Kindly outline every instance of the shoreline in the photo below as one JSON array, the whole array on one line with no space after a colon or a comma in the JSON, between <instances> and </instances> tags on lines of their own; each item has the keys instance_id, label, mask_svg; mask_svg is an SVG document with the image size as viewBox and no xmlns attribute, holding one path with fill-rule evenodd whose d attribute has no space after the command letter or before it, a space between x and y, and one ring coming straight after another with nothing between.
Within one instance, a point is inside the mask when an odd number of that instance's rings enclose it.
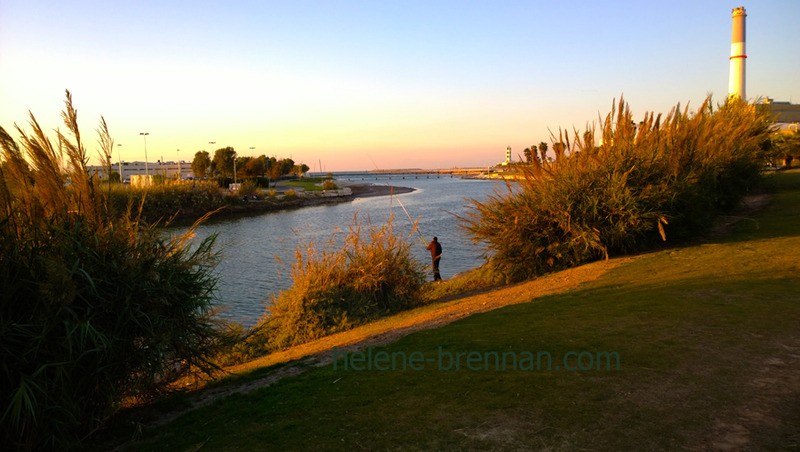
<instances>
[{"instance_id":1,"label":"shoreline","mask_svg":"<svg viewBox=\"0 0 800 452\"><path fill-rule=\"evenodd\" d=\"M379 196L393 195L409 193L417 190L409 187L394 186L385 184L381 184L357 182L337 180L336 183L343 188L350 188L353 196L347 197L352 199L359 198Z\"/></svg>"},{"instance_id":2,"label":"shoreline","mask_svg":"<svg viewBox=\"0 0 800 452\"><path fill-rule=\"evenodd\" d=\"M295 209L326 204L335 204L352 201L359 198L393 195L415 192L414 188L345 181L337 181L338 186L350 188L352 194L347 196L331 197L324 197L313 195L306 197L299 196L294 199L275 201L269 199L251 200L240 204L223 206L208 219L212 221L239 215L257 215L272 212ZM182 222L194 222L208 212L180 211L173 219Z\"/></svg>"}]
</instances>

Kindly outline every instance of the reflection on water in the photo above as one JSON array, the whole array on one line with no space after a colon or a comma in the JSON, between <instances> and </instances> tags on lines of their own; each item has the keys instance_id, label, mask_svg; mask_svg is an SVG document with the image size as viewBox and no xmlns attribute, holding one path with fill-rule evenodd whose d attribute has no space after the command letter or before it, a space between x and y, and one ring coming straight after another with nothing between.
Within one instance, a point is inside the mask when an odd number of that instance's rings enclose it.
<instances>
[{"instance_id":1,"label":"reflection on water","mask_svg":"<svg viewBox=\"0 0 800 452\"><path fill-rule=\"evenodd\" d=\"M477 267L483 263L480 250L473 246L459 228L454 214L464 214L467 203L464 199L485 199L493 190L494 182L444 177L427 179L415 179L411 176L404 179L397 177L379 182L415 188L416 191L395 197L385 196L358 199L340 204L316 206L244 217L224 218L201 225L196 232L196 241L218 232L216 248L221 254L216 270L219 279L216 292L217 304L226 307L220 316L251 326L264 314L266 304L272 295L289 287L291 283L291 268L298 245L314 241L321 246L338 230L341 236L347 232L355 214L362 220L370 219L374 225L382 225L393 213L395 231L407 238L413 224L401 207L398 198L415 222L419 218L418 227L427 242L436 235L444 248L440 266L442 277L446 279L457 273ZM416 234L408 238L416 258L430 267L430 255L420 237ZM171 227L175 233L183 232L186 227Z\"/></svg>"}]
</instances>

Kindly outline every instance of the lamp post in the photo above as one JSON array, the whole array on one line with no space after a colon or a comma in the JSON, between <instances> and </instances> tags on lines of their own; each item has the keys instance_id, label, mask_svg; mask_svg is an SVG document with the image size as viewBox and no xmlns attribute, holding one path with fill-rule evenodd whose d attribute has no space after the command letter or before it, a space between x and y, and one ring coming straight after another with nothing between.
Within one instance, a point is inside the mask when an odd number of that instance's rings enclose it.
<instances>
[{"instance_id":1,"label":"lamp post","mask_svg":"<svg viewBox=\"0 0 800 452\"><path fill-rule=\"evenodd\" d=\"M181 170L181 163L179 157L179 153L180 149L177 149L176 152L176 159L178 167L177 179L180 180L182 179Z\"/></svg>"},{"instance_id":2,"label":"lamp post","mask_svg":"<svg viewBox=\"0 0 800 452\"><path fill-rule=\"evenodd\" d=\"M146 143L146 136L149 135L149 132L142 132L138 134L142 136L143 136L144 141L145 161L145 165L146 175L149 175L148 164L147 150Z\"/></svg>"},{"instance_id":3,"label":"lamp post","mask_svg":"<svg viewBox=\"0 0 800 452\"><path fill-rule=\"evenodd\" d=\"M123 183L124 179L122 170L121 165L121 149L119 149L122 145L123 144L117 144L118 148L118 168L119 166L120 183Z\"/></svg>"},{"instance_id":4,"label":"lamp post","mask_svg":"<svg viewBox=\"0 0 800 452\"><path fill-rule=\"evenodd\" d=\"M238 157L234 157L234 184L238 183L237 182L237 174L236 169L237 165Z\"/></svg>"}]
</instances>

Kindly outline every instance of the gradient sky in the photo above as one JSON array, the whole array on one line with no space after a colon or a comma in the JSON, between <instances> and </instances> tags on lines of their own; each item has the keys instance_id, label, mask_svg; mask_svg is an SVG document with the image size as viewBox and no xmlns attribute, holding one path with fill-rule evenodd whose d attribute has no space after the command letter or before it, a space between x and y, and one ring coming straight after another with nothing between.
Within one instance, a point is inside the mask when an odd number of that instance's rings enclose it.
<instances>
[{"instance_id":1,"label":"gradient sky","mask_svg":"<svg viewBox=\"0 0 800 452\"><path fill-rule=\"evenodd\" d=\"M719 102L727 96L732 7L745 6L747 13L747 94L751 99L765 96L800 104L800 61L798 57L800 0L722 1L452 1L227 1L1 0L0 11L0 124L9 131L15 123L26 126L29 109L46 129L59 128L65 88L71 90L86 143L96 157L95 130L102 114L106 120L123 161L145 160L142 132L147 132L148 160L191 160L195 152L233 146L239 154L290 157L324 171L485 166L504 160L506 145L518 156L526 146L549 140L551 130L584 128L609 112L613 100L623 94L637 118L647 111L667 112L677 104L698 106L709 93Z\"/></svg>"}]
</instances>

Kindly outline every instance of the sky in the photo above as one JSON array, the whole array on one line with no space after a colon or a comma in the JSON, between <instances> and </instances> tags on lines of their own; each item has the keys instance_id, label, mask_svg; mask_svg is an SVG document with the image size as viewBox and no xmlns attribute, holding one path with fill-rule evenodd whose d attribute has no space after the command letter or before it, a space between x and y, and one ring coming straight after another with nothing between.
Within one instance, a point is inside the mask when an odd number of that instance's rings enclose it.
<instances>
[{"instance_id":1,"label":"sky","mask_svg":"<svg viewBox=\"0 0 800 452\"><path fill-rule=\"evenodd\" d=\"M527 146L548 141L560 129L581 131L602 120L621 95L640 119L647 112L666 113L676 105L696 107L709 95L719 103L727 97L732 8L744 6L747 12L747 96L800 103L800 61L798 57L800 0L608 1L456 1L154 0L0 0L0 125L17 137L14 124L27 128L30 111L47 131L63 127L60 118L67 88L72 94L85 143L98 164L95 130L104 117L116 144L112 161L145 161L145 144L149 161L191 160L197 151L232 146L239 155L290 157L316 171L369 170L379 168L428 168L485 167L502 161L509 145L516 160Z\"/></svg>"}]
</instances>

